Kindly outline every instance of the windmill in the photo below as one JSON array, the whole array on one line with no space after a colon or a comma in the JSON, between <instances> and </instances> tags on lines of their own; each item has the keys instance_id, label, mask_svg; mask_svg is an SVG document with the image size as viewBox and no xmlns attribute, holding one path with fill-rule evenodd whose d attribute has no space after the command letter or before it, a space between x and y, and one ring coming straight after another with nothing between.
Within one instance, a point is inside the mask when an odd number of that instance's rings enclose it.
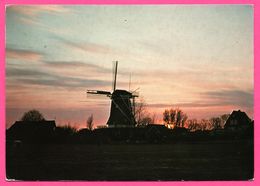
<instances>
[{"instance_id":1,"label":"windmill","mask_svg":"<svg viewBox=\"0 0 260 186\"><path fill-rule=\"evenodd\" d=\"M91 94L102 95L110 98L111 99L111 103L110 114L107 124L110 127L134 127L136 123L134 113L134 106L135 98L139 96L135 93L136 91L131 92L126 90L116 89L117 71L118 62L116 60L115 67L113 85L113 89L112 93L108 91L98 90L87 90L87 94Z\"/></svg>"}]
</instances>

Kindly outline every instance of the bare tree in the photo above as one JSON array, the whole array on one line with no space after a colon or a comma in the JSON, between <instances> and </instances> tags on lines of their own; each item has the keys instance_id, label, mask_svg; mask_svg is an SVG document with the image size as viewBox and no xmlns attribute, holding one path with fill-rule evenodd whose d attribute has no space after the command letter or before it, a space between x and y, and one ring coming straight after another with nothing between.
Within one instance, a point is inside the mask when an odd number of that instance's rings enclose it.
<instances>
[{"instance_id":1,"label":"bare tree","mask_svg":"<svg viewBox=\"0 0 260 186\"><path fill-rule=\"evenodd\" d=\"M139 102L135 104L135 110L134 108L135 114L134 112L135 120L138 126L141 122L141 121L145 114L146 110L145 106L146 108L146 106L143 98L141 98Z\"/></svg>"},{"instance_id":2,"label":"bare tree","mask_svg":"<svg viewBox=\"0 0 260 186\"><path fill-rule=\"evenodd\" d=\"M24 113L21 119L21 121L33 121L31 122L40 121L44 121L45 119L41 113L37 110L33 109L34 110L29 110L29 111Z\"/></svg>"},{"instance_id":3,"label":"bare tree","mask_svg":"<svg viewBox=\"0 0 260 186\"><path fill-rule=\"evenodd\" d=\"M184 127L186 122L188 118L187 114L183 114L183 116L181 122L181 127Z\"/></svg>"},{"instance_id":4,"label":"bare tree","mask_svg":"<svg viewBox=\"0 0 260 186\"><path fill-rule=\"evenodd\" d=\"M221 125L221 119L218 117L214 117L210 119L210 123L212 124L213 129L221 129L222 128Z\"/></svg>"},{"instance_id":5,"label":"bare tree","mask_svg":"<svg viewBox=\"0 0 260 186\"><path fill-rule=\"evenodd\" d=\"M181 127L181 124L184 117L184 115L183 111L177 108L175 112L176 112L176 120L175 124L177 127Z\"/></svg>"},{"instance_id":6,"label":"bare tree","mask_svg":"<svg viewBox=\"0 0 260 186\"><path fill-rule=\"evenodd\" d=\"M175 122L176 118L176 110L170 109L169 112L169 119L171 124L174 124L176 121Z\"/></svg>"},{"instance_id":7,"label":"bare tree","mask_svg":"<svg viewBox=\"0 0 260 186\"><path fill-rule=\"evenodd\" d=\"M91 114L88 118L86 124L87 124L87 128L90 130L93 130L94 123L93 120L94 122L93 114Z\"/></svg>"},{"instance_id":8,"label":"bare tree","mask_svg":"<svg viewBox=\"0 0 260 186\"><path fill-rule=\"evenodd\" d=\"M143 117L139 124L139 125L143 125L142 126L148 125L153 123L152 118L148 115L144 117Z\"/></svg>"},{"instance_id":9,"label":"bare tree","mask_svg":"<svg viewBox=\"0 0 260 186\"><path fill-rule=\"evenodd\" d=\"M202 119L200 123L201 127L201 130L211 130L212 128L212 126L209 120L205 119Z\"/></svg>"},{"instance_id":10,"label":"bare tree","mask_svg":"<svg viewBox=\"0 0 260 186\"><path fill-rule=\"evenodd\" d=\"M171 124L173 129L174 126L175 127L184 127L186 122L188 118L188 117L181 109L177 108L175 109L171 108L170 110L166 109L165 110L163 113L163 120L165 124Z\"/></svg>"},{"instance_id":11,"label":"bare tree","mask_svg":"<svg viewBox=\"0 0 260 186\"><path fill-rule=\"evenodd\" d=\"M156 113L153 113L151 117L152 121L152 123L155 123L157 118Z\"/></svg>"},{"instance_id":12,"label":"bare tree","mask_svg":"<svg viewBox=\"0 0 260 186\"><path fill-rule=\"evenodd\" d=\"M155 115L151 117L151 115L147 110L147 106L143 98L141 98L137 104L136 102L134 117L135 115L135 120L138 126L144 126L149 124L154 123Z\"/></svg>"},{"instance_id":13,"label":"bare tree","mask_svg":"<svg viewBox=\"0 0 260 186\"><path fill-rule=\"evenodd\" d=\"M170 122L170 113L168 109L166 109L163 114L163 121L167 124L171 123Z\"/></svg>"},{"instance_id":14,"label":"bare tree","mask_svg":"<svg viewBox=\"0 0 260 186\"><path fill-rule=\"evenodd\" d=\"M191 119L187 121L187 128L191 131L201 130L201 127L198 122L197 119Z\"/></svg>"}]
</instances>

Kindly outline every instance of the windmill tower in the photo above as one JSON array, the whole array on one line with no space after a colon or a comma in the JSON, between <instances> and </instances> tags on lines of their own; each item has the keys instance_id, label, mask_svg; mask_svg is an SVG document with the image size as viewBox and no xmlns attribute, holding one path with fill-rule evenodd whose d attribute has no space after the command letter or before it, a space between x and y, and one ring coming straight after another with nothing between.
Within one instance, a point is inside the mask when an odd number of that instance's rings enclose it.
<instances>
[{"instance_id":1,"label":"windmill tower","mask_svg":"<svg viewBox=\"0 0 260 186\"><path fill-rule=\"evenodd\" d=\"M116 89L117 71L118 62L116 60L115 67L114 77L113 86L113 92L98 90L87 90L87 94L94 94L103 95L109 97L111 100L110 116L107 122L107 125L112 128L113 127L134 127L136 123L134 115L134 107L133 109L135 97L139 96L133 93L135 92L132 92L124 90Z\"/></svg>"}]
</instances>

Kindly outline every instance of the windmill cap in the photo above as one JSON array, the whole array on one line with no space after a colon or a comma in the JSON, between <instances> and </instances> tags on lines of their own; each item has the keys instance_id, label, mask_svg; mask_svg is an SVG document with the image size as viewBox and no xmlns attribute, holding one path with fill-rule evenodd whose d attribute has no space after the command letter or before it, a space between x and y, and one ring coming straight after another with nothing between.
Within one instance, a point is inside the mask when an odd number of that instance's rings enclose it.
<instances>
[{"instance_id":1,"label":"windmill cap","mask_svg":"<svg viewBox=\"0 0 260 186\"><path fill-rule=\"evenodd\" d=\"M114 95L127 95L131 96L132 94L132 93L125 90L122 90L118 89L114 91L113 94Z\"/></svg>"}]
</instances>

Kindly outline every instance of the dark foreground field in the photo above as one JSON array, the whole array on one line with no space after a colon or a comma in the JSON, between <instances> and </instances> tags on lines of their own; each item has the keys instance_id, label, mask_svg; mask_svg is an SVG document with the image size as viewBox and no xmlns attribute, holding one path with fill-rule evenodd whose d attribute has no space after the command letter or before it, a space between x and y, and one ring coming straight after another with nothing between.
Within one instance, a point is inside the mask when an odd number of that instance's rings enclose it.
<instances>
[{"instance_id":1,"label":"dark foreground field","mask_svg":"<svg viewBox=\"0 0 260 186\"><path fill-rule=\"evenodd\" d=\"M123 180L127 181L134 180L204 180L248 180L253 178L253 142L248 140L238 141L223 141L201 142L192 142L168 144L139 144L91 145L78 145L74 144L60 145L24 145L16 147L9 145L7 146L6 163L7 178L18 180L116 180Z\"/></svg>"}]
</instances>

